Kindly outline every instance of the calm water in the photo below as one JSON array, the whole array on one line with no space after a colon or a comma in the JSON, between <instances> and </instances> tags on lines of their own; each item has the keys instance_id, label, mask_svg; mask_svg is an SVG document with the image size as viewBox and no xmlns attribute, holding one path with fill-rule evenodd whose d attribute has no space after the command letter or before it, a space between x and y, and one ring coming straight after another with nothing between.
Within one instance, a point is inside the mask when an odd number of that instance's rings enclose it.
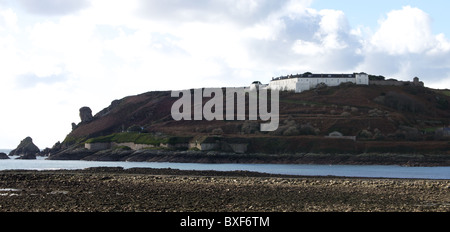
<instances>
[{"instance_id":1,"label":"calm water","mask_svg":"<svg viewBox=\"0 0 450 232\"><path fill-rule=\"evenodd\" d=\"M14 159L4 160L0 160L0 170L15 170L19 169L26 170L50 170L67 169L72 170L93 167L105 167L142 168L168 168L186 170L206 170L229 171L241 170L277 174L299 175L310 176L332 176L355 177L403 178L434 179L450 179L450 167L407 167L379 165L308 165L286 164L210 164L188 163L175 163L135 162L108 162L86 161L65 161L47 160L40 157L36 160L18 160Z\"/></svg>"}]
</instances>

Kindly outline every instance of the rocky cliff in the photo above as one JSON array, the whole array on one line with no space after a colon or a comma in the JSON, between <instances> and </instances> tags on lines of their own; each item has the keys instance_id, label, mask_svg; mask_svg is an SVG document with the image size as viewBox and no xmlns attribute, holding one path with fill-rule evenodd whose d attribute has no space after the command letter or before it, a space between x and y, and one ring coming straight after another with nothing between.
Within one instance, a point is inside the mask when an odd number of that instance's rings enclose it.
<instances>
[{"instance_id":1,"label":"rocky cliff","mask_svg":"<svg viewBox=\"0 0 450 232\"><path fill-rule=\"evenodd\" d=\"M40 153L40 149L34 144L32 139L33 138L27 137L25 139L20 142L16 149L12 150L9 154L11 156L21 156L17 159L36 159L36 154L38 154Z\"/></svg>"},{"instance_id":2,"label":"rocky cliff","mask_svg":"<svg viewBox=\"0 0 450 232\"><path fill-rule=\"evenodd\" d=\"M98 138L117 138L118 134L129 139L121 142L148 143L152 144L156 141L135 141L131 138L139 138L123 133L140 133L158 137L191 138L190 144L200 137L213 137L248 141L248 153L290 154L314 152L335 154L339 153L356 154L369 152L382 153L432 153L447 154L450 150L449 137L437 131L450 125L450 91L432 89L420 86L361 86L349 84L343 84L336 87L324 87L300 93L280 92L280 124L277 130L272 132L261 132L259 128L260 122L247 120L243 121L234 120L222 121L174 121L171 115L171 106L177 99L170 96L170 91L150 92L113 101L111 105L93 116L85 106L80 112L81 121L67 136L63 142L49 150L52 155L66 151L71 153L75 157L95 157L88 151L84 150L84 145L88 140ZM343 135L343 139L332 140L327 138L333 131ZM354 137L355 141L345 140L346 137ZM204 97L203 104L212 99ZM248 110L248 96L246 100Z\"/></svg>"}]
</instances>

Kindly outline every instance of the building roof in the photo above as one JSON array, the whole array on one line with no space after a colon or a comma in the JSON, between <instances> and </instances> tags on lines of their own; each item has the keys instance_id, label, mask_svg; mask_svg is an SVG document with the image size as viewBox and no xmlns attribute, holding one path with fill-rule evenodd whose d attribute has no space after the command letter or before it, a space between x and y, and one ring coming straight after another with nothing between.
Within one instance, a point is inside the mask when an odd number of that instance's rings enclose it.
<instances>
[{"instance_id":1,"label":"building roof","mask_svg":"<svg viewBox=\"0 0 450 232\"><path fill-rule=\"evenodd\" d=\"M283 76L275 78L272 78L272 81L288 79L295 78L354 78L356 77L356 73L352 74L318 74L306 73L304 74L299 74Z\"/></svg>"}]
</instances>

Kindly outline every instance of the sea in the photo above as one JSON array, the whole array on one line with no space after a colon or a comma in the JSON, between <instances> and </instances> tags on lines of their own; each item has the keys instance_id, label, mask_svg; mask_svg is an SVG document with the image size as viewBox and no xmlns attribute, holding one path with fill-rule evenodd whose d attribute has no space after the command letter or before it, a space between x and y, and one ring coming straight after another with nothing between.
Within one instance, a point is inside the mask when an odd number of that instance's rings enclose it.
<instances>
[{"instance_id":1,"label":"sea","mask_svg":"<svg viewBox=\"0 0 450 232\"><path fill-rule=\"evenodd\" d=\"M325 176L348 177L387 178L412 179L446 179L450 180L450 167L410 167L391 165L317 165L295 164L217 164L195 163L146 162L125 162L119 161L107 162L101 161L63 160L48 160L44 157L39 157L35 160L19 160L14 156L10 159L4 160L0 160L0 170L72 170L83 169L93 167L121 167L125 169L134 168L151 168L162 169L167 168L185 170L202 170L225 171L247 171L274 174L305 176ZM0 149L0 151L8 154L10 150Z\"/></svg>"}]
</instances>

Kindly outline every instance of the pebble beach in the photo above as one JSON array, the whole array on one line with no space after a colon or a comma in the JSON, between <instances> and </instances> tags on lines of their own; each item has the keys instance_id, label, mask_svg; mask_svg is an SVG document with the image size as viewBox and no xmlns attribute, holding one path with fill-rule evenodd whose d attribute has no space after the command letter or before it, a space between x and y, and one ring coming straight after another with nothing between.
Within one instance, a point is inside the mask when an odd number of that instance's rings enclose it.
<instances>
[{"instance_id":1,"label":"pebble beach","mask_svg":"<svg viewBox=\"0 0 450 232\"><path fill-rule=\"evenodd\" d=\"M36 171L25 171L17 170L0 172L0 212L450 212L450 180L379 179L361 178L315 177L281 176L247 172L182 171L173 169L132 169L110 168L91 168L82 170Z\"/></svg>"}]
</instances>

